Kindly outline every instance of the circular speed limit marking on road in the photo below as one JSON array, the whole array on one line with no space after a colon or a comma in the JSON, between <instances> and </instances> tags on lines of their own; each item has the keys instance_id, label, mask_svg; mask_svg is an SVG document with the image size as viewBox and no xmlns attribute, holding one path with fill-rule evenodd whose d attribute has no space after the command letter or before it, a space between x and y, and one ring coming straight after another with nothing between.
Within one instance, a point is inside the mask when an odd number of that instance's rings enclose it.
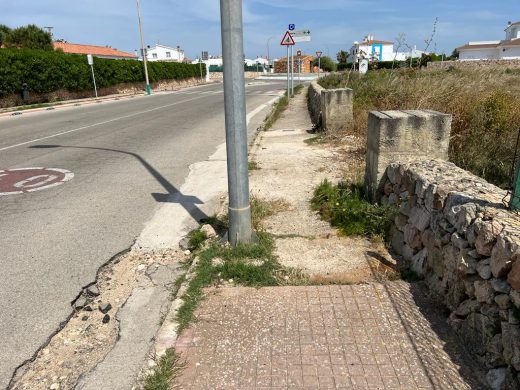
<instances>
[{"instance_id":1,"label":"circular speed limit marking on road","mask_svg":"<svg viewBox=\"0 0 520 390\"><path fill-rule=\"evenodd\" d=\"M0 170L0 196L13 195L29 193L58 186L70 180L75 176L72 172L66 170L54 168L18 168L14 169Z\"/></svg>"}]
</instances>

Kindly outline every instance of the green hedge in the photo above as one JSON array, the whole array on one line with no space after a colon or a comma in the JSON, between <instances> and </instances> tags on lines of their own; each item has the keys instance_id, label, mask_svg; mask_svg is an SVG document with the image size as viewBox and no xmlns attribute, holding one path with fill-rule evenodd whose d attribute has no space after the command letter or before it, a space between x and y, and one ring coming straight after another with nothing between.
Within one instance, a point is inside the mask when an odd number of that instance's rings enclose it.
<instances>
[{"instance_id":1,"label":"green hedge","mask_svg":"<svg viewBox=\"0 0 520 390\"><path fill-rule=\"evenodd\" d=\"M0 49L0 97L20 92L23 82L27 84L29 90L38 93L47 93L62 89L79 92L93 88L90 66L85 55L65 54L61 52L24 49ZM141 82L145 80L142 62L135 60L117 60L94 58L94 65L97 86L101 88L129 82ZM200 65L166 62L148 62L148 66L150 82L155 82L163 80L179 80L194 77L200 77ZM204 76L206 71L205 65L202 70Z\"/></svg>"}]
</instances>

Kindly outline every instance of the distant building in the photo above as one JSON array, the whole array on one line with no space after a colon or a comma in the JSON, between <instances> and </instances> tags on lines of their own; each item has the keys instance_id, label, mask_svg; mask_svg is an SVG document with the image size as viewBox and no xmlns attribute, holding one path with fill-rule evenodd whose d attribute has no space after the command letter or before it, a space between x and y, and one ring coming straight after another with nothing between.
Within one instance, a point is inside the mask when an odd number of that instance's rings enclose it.
<instances>
[{"instance_id":1,"label":"distant building","mask_svg":"<svg viewBox=\"0 0 520 390\"><path fill-rule=\"evenodd\" d=\"M158 43L155 47L147 49L147 60L152 62L154 61L177 62L184 62L185 56L184 50L183 50L178 46L175 48L159 44Z\"/></svg>"},{"instance_id":2,"label":"distant building","mask_svg":"<svg viewBox=\"0 0 520 390\"><path fill-rule=\"evenodd\" d=\"M245 64L249 66L254 66L257 64L262 65L266 67L268 66L270 61L265 58L261 57L257 57L256 59L247 59L245 60Z\"/></svg>"},{"instance_id":3,"label":"distant building","mask_svg":"<svg viewBox=\"0 0 520 390\"><path fill-rule=\"evenodd\" d=\"M203 60L202 63L206 64L206 65L208 68L212 66L221 67L223 66L223 58L219 56L215 57L209 57L207 60ZM200 61L201 63L200 59L198 59L193 61L192 60L192 64L199 64Z\"/></svg>"},{"instance_id":4,"label":"distant building","mask_svg":"<svg viewBox=\"0 0 520 390\"><path fill-rule=\"evenodd\" d=\"M429 54L416 48L416 47L408 52L394 52L394 43L390 41L376 40L372 34L368 34L361 42L354 42L354 43L349 52L350 54L346 61L351 63L360 59L367 59L370 61L403 61L410 58L419 58L424 54Z\"/></svg>"},{"instance_id":5,"label":"distant building","mask_svg":"<svg viewBox=\"0 0 520 390\"><path fill-rule=\"evenodd\" d=\"M302 56L294 56L294 73L298 72L298 60L301 60L301 67L300 69L301 73L313 73L313 68L312 64L315 58L314 56L305 54L300 55ZM279 59L275 61L274 66L274 73L287 73L287 70L290 69L287 63L287 57Z\"/></svg>"},{"instance_id":6,"label":"distant building","mask_svg":"<svg viewBox=\"0 0 520 390\"><path fill-rule=\"evenodd\" d=\"M509 22L505 30L506 36L504 40L490 41L480 41L470 42L467 44L456 49L459 53L459 60L462 61L500 59L520 59L520 21L515 23Z\"/></svg>"},{"instance_id":7,"label":"distant building","mask_svg":"<svg viewBox=\"0 0 520 390\"><path fill-rule=\"evenodd\" d=\"M85 55L90 54L94 56L99 58L114 59L137 59L136 55L121 51L120 51L109 46L102 46L88 45L76 44L65 42L54 42L54 50L61 50L65 53L74 54L81 54Z\"/></svg>"}]
</instances>

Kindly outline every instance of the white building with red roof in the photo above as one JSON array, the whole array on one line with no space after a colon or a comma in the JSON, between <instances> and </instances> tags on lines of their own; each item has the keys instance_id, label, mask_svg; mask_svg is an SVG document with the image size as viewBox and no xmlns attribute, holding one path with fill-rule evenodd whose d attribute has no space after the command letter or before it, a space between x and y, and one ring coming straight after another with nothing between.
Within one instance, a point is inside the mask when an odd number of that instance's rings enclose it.
<instances>
[{"instance_id":1,"label":"white building with red roof","mask_svg":"<svg viewBox=\"0 0 520 390\"><path fill-rule=\"evenodd\" d=\"M120 51L109 46L100 46L90 45L76 44L65 42L59 42L57 41L53 43L55 50L61 50L65 53L72 54L81 54L85 55L90 54L96 57L110 59L137 59L137 55L121 51Z\"/></svg>"},{"instance_id":2,"label":"white building with red roof","mask_svg":"<svg viewBox=\"0 0 520 390\"><path fill-rule=\"evenodd\" d=\"M459 53L459 60L463 61L488 60L505 59L503 60L520 59L520 21L515 23L509 22L505 30L506 36L504 40L488 41L480 41L470 42L456 49Z\"/></svg>"}]
</instances>

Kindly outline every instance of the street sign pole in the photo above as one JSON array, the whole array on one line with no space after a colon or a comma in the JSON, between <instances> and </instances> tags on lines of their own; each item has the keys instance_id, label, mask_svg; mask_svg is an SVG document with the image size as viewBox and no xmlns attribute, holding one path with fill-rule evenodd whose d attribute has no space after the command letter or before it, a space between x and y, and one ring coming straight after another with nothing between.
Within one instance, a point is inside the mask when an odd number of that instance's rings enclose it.
<instances>
[{"instance_id":1,"label":"street sign pole","mask_svg":"<svg viewBox=\"0 0 520 390\"><path fill-rule=\"evenodd\" d=\"M291 46L291 96L294 97L294 46Z\"/></svg>"},{"instance_id":2,"label":"street sign pole","mask_svg":"<svg viewBox=\"0 0 520 390\"><path fill-rule=\"evenodd\" d=\"M322 51L318 51L317 50L316 55L318 58L318 79L320 78L321 66L321 61Z\"/></svg>"},{"instance_id":3,"label":"street sign pole","mask_svg":"<svg viewBox=\"0 0 520 390\"><path fill-rule=\"evenodd\" d=\"M293 76L292 66L292 54L293 52L292 47L295 43L289 31L287 31L281 41L281 45L287 47L286 67L287 75L287 97L291 99L292 91L292 86L291 88L292 82L291 75ZM294 28L294 26L290 25L290 28Z\"/></svg>"},{"instance_id":4,"label":"street sign pole","mask_svg":"<svg viewBox=\"0 0 520 390\"><path fill-rule=\"evenodd\" d=\"M290 68L289 70L290 64L290 46L287 46L287 70L287 97L289 98L291 97L290 90Z\"/></svg>"},{"instance_id":5,"label":"street sign pole","mask_svg":"<svg viewBox=\"0 0 520 390\"><path fill-rule=\"evenodd\" d=\"M93 81L95 93L95 97L98 98L98 95L96 82L94 70L93 63L93 56L90 54L88 54L87 57L88 64L90 65L92 74Z\"/></svg>"},{"instance_id":6,"label":"street sign pole","mask_svg":"<svg viewBox=\"0 0 520 390\"><path fill-rule=\"evenodd\" d=\"M231 245L235 246L242 243L251 243L252 237L251 211L249 193L247 131L245 95L244 60L243 35L242 0L220 0L222 47L224 65L224 89L226 138L229 204L228 208L229 216L229 224L228 239Z\"/></svg>"}]
</instances>

